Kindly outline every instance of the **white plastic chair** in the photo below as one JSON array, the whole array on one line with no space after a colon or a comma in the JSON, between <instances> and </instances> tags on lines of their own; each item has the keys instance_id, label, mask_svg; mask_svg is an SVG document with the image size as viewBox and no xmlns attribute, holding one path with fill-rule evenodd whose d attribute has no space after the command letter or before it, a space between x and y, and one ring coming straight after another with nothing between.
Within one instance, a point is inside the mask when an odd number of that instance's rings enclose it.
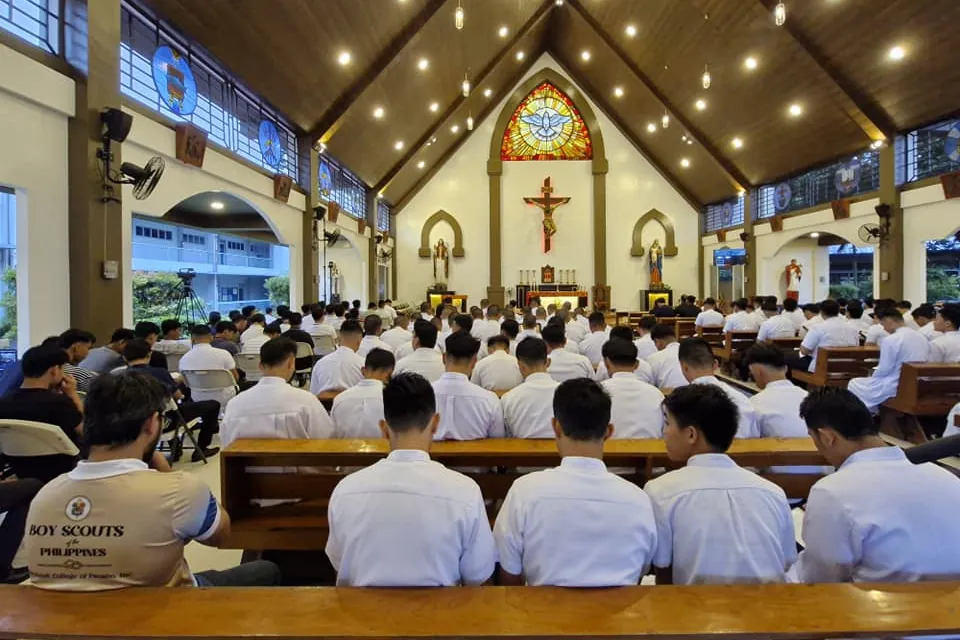
<instances>
[{"instance_id":1,"label":"white plastic chair","mask_svg":"<svg viewBox=\"0 0 960 640\"><path fill-rule=\"evenodd\" d=\"M235 356L237 362L238 368L246 374L246 379L251 382L260 380L262 376L259 366L260 364L260 358L259 354L244 354L242 353Z\"/></svg>"},{"instance_id":2,"label":"white plastic chair","mask_svg":"<svg viewBox=\"0 0 960 640\"><path fill-rule=\"evenodd\" d=\"M173 372L179 371L179 366L181 358L184 354L167 353L169 354L165 354L165 359L166 357L168 371Z\"/></svg>"},{"instance_id":3,"label":"white plastic chair","mask_svg":"<svg viewBox=\"0 0 960 640\"><path fill-rule=\"evenodd\" d=\"M5 420L0 420L0 454L10 457L33 457L60 454L74 456L79 455L79 450L76 446L59 427L45 423L17 420Z\"/></svg>"},{"instance_id":4,"label":"white plastic chair","mask_svg":"<svg viewBox=\"0 0 960 640\"><path fill-rule=\"evenodd\" d=\"M314 343L314 351L317 355L322 357L334 352L337 348L333 337L328 335L320 335L316 336L312 336Z\"/></svg>"},{"instance_id":5,"label":"white plastic chair","mask_svg":"<svg viewBox=\"0 0 960 640\"><path fill-rule=\"evenodd\" d=\"M224 369L206 369L204 370L197 370L181 371L186 380L188 385L193 391L208 392L222 391L228 389L237 389L236 382L232 373Z\"/></svg>"}]
</instances>

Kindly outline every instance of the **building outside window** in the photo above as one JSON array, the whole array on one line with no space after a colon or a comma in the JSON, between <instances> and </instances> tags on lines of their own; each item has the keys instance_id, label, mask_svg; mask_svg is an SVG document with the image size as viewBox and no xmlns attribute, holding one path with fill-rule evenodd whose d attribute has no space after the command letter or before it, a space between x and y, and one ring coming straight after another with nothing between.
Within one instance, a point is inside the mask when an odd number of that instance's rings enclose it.
<instances>
[{"instance_id":1,"label":"building outside window","mask_svg":"<svg viewBox=\"0 0 960 640\"><path fill-rule=\"evenodd\" d=\"M17 334L17 293L16 208L17 197L13 190L0 186L0 372L10 363L16 360Z\"/></svg>"}]
</instances>

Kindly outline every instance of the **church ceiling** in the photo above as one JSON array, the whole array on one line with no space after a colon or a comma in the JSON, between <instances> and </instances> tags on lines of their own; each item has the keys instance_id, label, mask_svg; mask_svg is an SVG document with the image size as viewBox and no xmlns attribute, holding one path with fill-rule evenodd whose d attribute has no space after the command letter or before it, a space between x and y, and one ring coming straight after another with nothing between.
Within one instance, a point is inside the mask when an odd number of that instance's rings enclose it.
<instances>
[{"instance_id":1,"label":"church ceiling","mask_svg":"<svg viewBox=\"0 0 960 640\"><path fill-rule=\"evenodd\" d=\"M865 148L874 140L960 112L960 71L955 52L960 50L960 3L955 0L786 0L787 22L778 28L772 19L774 0L459 0L143 0L159 16L202 45L249 86L391 202L402 205L471 134L467 129L468 116L478 127L543 52L548 51L612 121L689 200L702 204L733 197L739 189L764 184ZM464 10L464 29L453 26L458 2ZM470 79L469 96L461 95L464 74ZM705 68L711 75L710 89L701 86ZM659 124L665 112L671 120L667 130Z\"/></svg>"}]
</instances>

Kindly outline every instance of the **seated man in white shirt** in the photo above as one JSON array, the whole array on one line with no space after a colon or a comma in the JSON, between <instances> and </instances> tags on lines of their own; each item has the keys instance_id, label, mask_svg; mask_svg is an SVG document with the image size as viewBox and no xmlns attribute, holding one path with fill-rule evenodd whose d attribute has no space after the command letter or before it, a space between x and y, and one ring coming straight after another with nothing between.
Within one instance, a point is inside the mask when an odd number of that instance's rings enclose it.
<instances>
[{"instance_id":1,"label":"seated man in white shirt","mask_svg":"<svg viewBox=\"0 0 960 640\"><path fill-rule=\"evenodd\" d=\"M178 319L168 319L161 322L161 332L163 337L154 343L153 350L157 351L165 355L177 355L184 354L190 350L190 346L182 339L182 325Z\"/></svg>"},{"instance_id":2,"label":"seated man in white shirt","mask_svg":"<svg viewBox=\"0 0 960 640\"><path fill-rule=\"evenodd\" d=\"M859 332L861 325L861 321L863 314L863 308L859 301L854 300L847 303L845 314L843 314L846 318L848 323L855 327Z\"/></svg>"},{"instance_id":3,"label":"seated man in white shirt","mask_svg":"<svg viewBox=\"0 0 960 640\"><path fill-rule=\"evenodd\" d=\"M641 381L635 374L637 359L637 348L631 341L613 337L603 347L603 358L606 369L611 372L611 378L602 382L602 386L612 400L612 421L615 428L613 438L635 439L646 438L658 439L662 437L663 425L663 417L662 404L664 397L661 391L647 382Z\"/></svg>"},{"instance_id":4,"label":"seated man in white shirt","mask_svg":"<svg viewBox=\"0 0 960 640\"><path fill-rule=\"evenodd\" d=\"M522 328L517 337L518 342L530 337L540 338L540 329L541 327L534 315L530 314L526 314L523 318Z\"/></svg>"},{"instance_id":5,"label":"seated man in white shirt","mask_svg":"<svg viewBox=\"0 0 960 640\"><path fill-rule=\"evenodd\" d=\"M931 304L925 303L912 310L911 315L919 327L918 331L930 340L940 336L941 332L936 330L935 321L937 313L936 308Z\"/></svg>"},{"instance_id":6,"label":"seated man in white shirt","mask_svg":"<svg viewBox=\"0 0 960 640\"><path fill-rule=\"evenodd\" d=\"M545 308L540 307L531 313L536 319L537 326L541 329L545 326L548 321L548 317Z\"/></svg>"},{"instance_id":7,"label":"seated man in white shirt","mask_svg":"<svg viewBox=\"0 0 960 640\"><path fill-rule=\"evenodd\" d=\"M703 310L697 315L694 323L696 327L705 327L722 326L726 323L724 317L720 312L716 310L716 299L709 297L703 301Z\"/></svg>"},{"instance_id":8,"label":"seated man in white shirt","mask_svg":"<svg viewBox=\"0 0 960 640\"><path fill-rule=\"evenodd\" d=\"M709 344L702 338L691 337L681 341L678 351L678 356L684 376L693 385L710 385L719 388L734 404L737 408L738 421L737 438L754 438L760 435L756 423L755 411L749 400L743 393L724 382L720 381L715 375L717 362Z\"/></svg>"},{"instance_id":9,"label":"seated man in white shirt","mask_svg":"<svg viewBox=\"0 0 960 640\"><path fill-rule=\"evenodd\" d=\"M864 333L864 345L873 346L879 346L890 334L884 327L880 320L881 312L887 309L895 309L894 304L892 300L886 299L882 299L876 301L872 323Z\"/></svg>"},{"instance_id":10,"label":"seated man in white shirt","mask_svg":"<svg viewBox=\"0 0 960 640\"><path fill-rule=\"evenodd\" d=\"M275 322L274 324L267 325L263 328L261 333L248 338L242 345L241 354L259 354L262 346L272 339L281 335L280 324Z\"/></svg>"},{"instance_id":11,"label":"seated man in white shirt","mask_svg":"<svg viewBox=\"0 0 960 640\"><path fill-rule=\"evenodd\" d=\"M361 371L365 360L356 354L361 342L362 330L359 323L354 320L348 320L343 323L340 332L340 345L336 351L320 359L314 366L312 370L310 392L315 395L330 391L347 389L360 382L363 376Z\"/></svg>"},{"instance_id":12,"label":"seated man in white shirt","mask_svg":"<svg viewBox=\"0 0 960 640\"><path fill-rule=\"evenodd\" d=\"M665 324L658 324L652 328L650 335L659 351L645 359L651 368L652 383L662 391L678 388L689 384L682 371L678 356L679 344L673 327Z\"/></svg>"},{"instance_id":13,"label":"seated man in white shirt","mask_svg":"<svg viewBox=\"0 0 960 640\"><path fill-rule=\"evenodd\" d=\"M786 570L795 562L797 553L792 515L784 491L778 486L739 466L726 453L738 431L737 407L722 390L713 385L690 385L675 390L665 398L666 424L664 434L668 458L675 462L684 462L686 466L647 482L644 489L653 502L658 530L658 546L653 562L657 570L657 583L694 584L718 584L783 582Z\"/></svg>"},{"instance_id":14,"label":"seated man in white shirt","mask_svg":"<svg viewBox=\"0 0 960 640\"><path fill-rule=\"evenodd\" d=\"M798 333L799 337L804 338L813 326L824 321L821 311L820 305L815 303L810 303L803 305L802 310L804 320Z\"/></svg>"},{"instance_id":15,"label":"seated man in white shirt","mask_svg":"<svg viewBox=\"0 0 960 640\"><path fill-rule=\"evenodd\" d=\"M910 313L913 306L909 300L902 300L895 303L895 308L900 312L904 319L905 326L915 330L919 330L919 325L914 320Z\"/></svg>"},{"instance_id":16,"label":"seated man in white shirt","mask_svg":"<svg viewBox=\"0 0 960 640\"><path fill-rule=\"evenodd\" d=\"M307 331L313 340L316 346L320 347L320 342L326 342L329 338L335 346L338 338L337 331L332 324L328 323L326 319L325 308L321 305L315 305L312 309L311 313L312 323Z\"/></svg>"},{"instance_id":17,"label":"seated man in white shirt","mask_svg":"<svg viewBox=\"0 0 960 640\"><path fill-rule=\"evenodd\" d=\"M482 360L478 361L471 375L471 382L487 390L505 392L519 385L523 380L516 357L510 354L510 342L506 336L499 335L488 338L487 345L489 355Z\"/></svg>"},{"instance_id":18,"label":"seated man in white shirt","mask_svg":"<svg viewBox=\"0 0 960 640\"><path fill-rule=\"evenodd\" d=\"M586 336L588 331L586 327L576 321L570 311L565 308L559 311L556 315L563 323L565 331L565 335L568 341L577 345L579 350L579 344Z\"/></svg>"},{"instance_id":19,"label":"seated man in white shirt","mask_svg":"<svg viewBox=\"0 0 960 640\"><path fill-rule=\"evenodd\" d=\"M871 376L850 379L847 388L865 404L872 413L876 413L883 402L896 395L903 363L924 363L929 361L931 343L917 331L905 326L902 315L893 307L877 307L876 316L880 324L889 335L880 345L880 356L878 364Z\"/></svg>"},{"instance_id":20,"label":"seated man in white shirt","mask_svg":"<svg viewBox=\"0 0 960 640\"><path fill-rule=\"evenodd\" d=\"M586 356L593 367L597 367L603 360L602 349L608 339L606 320L604 314L600 312L595 312L589 315L589 322L590 334L585 336L580 342L579 347L582 355Z\"/></svg>"},{"instance_id":21,"label":"seated man in white shirt","mask_svg":"<svg viewBox=\"0 0 960 640\"><path fill-rule=\"evenodd\" d=\"M412 342L413 334L409 327L410 323L409 316L405 313L398 313L393 327L381 334L380 338L394 349L395 353L402 345Z\"/></svg>"},{"instance_id":22,"label":"seated man in white shirt","mask_svg":"<svg viewBox=\"0 0 960 640\"><path fill-rule=\"evenodd\" d=\"M190 351L182 356L179 367L181 372L207 370L222 370L229 371L235 381L239 378L234 357L226 351L212 346L213 336L212 332L207 325L195 325L192 329L192 337L193 346ZM192 390L192 399L196 401L215 400L220 403L221 411L224 411L229 402L236 394L236 388L231 386L215 391L204 391Z\"/></svg>"},{"instance_id":23,"label":"seated man in white shirt","mask_svg":"<svg viewBox=\"0 0 960 640\"><path fill-rule=\"evenodd\" d=\"M420 374L432 383L438 380L445 372L445 368L442 354L436 350L437 328L430 322L418 320L414 323L414 336L412 342L414 351L396 362L396 374L411 372Z\"/></svg>"},{"instance_id":24,"label":"seated man in white shirt","mask_svg":"<svg viewBox=\"0 0 960 640\"><path fill-rule=\"evenodd\" d=\"M552 422L553 418L553 402L554 392L560 384L547 373L547 344L539 338L528 338L517 345L517 359L524 382L502 396L501 400L507 437L536 439L554 437Z\"/></svg>"},{"instance_id":25,"label":"seated man in white shirt","mask_svg":"<svg viewBox=\"0 0 960 640\"><path fill-rule=\"evenodd\" d=\"M941 335L930 340L930 362L949 364L960 364L960 304L948 303L942 306L937 314L934 326Z\"/></svg>"},{"instance_id":26,"label":"seated man in white shirt","mask_svg":"<svg viewBox=\"0 0 960 640\"><path fill-rule=\"evenodd\" d=\"M263 334L266 322L264 314L258 313L254 313L249 317L247 328L241 333L240 338L241 350L248 340L262 336Z\"/></svg>"},{"instance_id":27,"label":"seated man in white shirt","mask_svg":"<svg viewBox=\"0 0 960 640\"><path fill-rule=\"evenodd\" d=\"M477 354L480 345L478 341L466 332L460 331L448 338L443 359L446 371L433 385L440 422L434 438L438 440L469 440L504 437L503 415L499 400L494 393L470 382L469 378L477 361Z\"/></svg>"},{"instance_id":28,"label":"seated man in white shirt","mask_svg":"<svg viewBox=\"0 0 960 640\"><path fill-rule=\"evenodd\" d=\"M819 307L823 321L805 325L809 329L800 346L800 357L793 357L788 360L788 365L792 368L813 372L816 367L816 358L819 349L823 347L850 347L859 346L859 334L856 329L846 322L845 318L839 316L839 306L836 301L827 299Z\"/></svg>"},{"instance_id":29,"label":"seated man in white shirt","mask_svg":"<svg viewBox=\"0 0 960 640\"><path fill-rule=\"evenodd\" d=\"M515 354L519 331L519 325L517 321L512 319L505 319L501 324L500 329L500 334L508 339L509 345L509 351L511 355ZM479 356L481 360L487 356L488 352L486 348L487 342L482 343Z\"/></svg>"},{"instance_id":30,"label":"seated man in white shirt","mask_svg":"<svg viewBox=\"0 0 960 640\"><path fill-rule=\"evenodd\" d=\"M744 358L751 375L761 392L751 397L749 401L755 412L757 428L761 438L801 438L807 435L806 425L798 413L800 405L807 396L807 392L787 379L787 367L783 351L775 346L763 344L756 344L747 351Z\"/></svg>"},{"instance_id":31,"label":"seated man in white shirt","mask_svg":"<svg viewBox=\"0 0 960 640\"><path fill-rule=\"evenodd\" d=\"M562 459L559 467L527 474L513 483L499 512L494 529L494 536L499 554L500 584L521 586L605 587L637 585L649 568L657 545L657 527L650 500L640 487L609 472L603 462L603 444L616 431L611 421L611 400L596 382L584 379L563 382L555 392L553 429Z\"/></svg>"},{"instance_id":32,"label":"seated man in white shirt","mask_svg":"<svg viewBox=\"0 0 960 640\"><path fill-rule=\"evenodd\" d=\"M838 471L816 482L810 491L802 529L805 548L790 575L806 583L841 582L916 582L960 579L960 548L953 542L960 538L960 484L950 472L931 463L911 464L899 447L887 445L879 436L879 428L864 405L848 391L828 387L811 393L801 407L801 414L818 449Z\"/></svg>"},{"instance_id":33,"label":"seated man in white shirt","mask_svg":"<svg viewBox=\"0 0 960 640\"><path fill-rule=\"evenodd\" d=\"M392 352L395 350L379 337L382 331L382 320L379 315L371 313L366 316L363 321L364 335L356 354L362 359L372 348L380 348Z\"/></svg>"},{"instance_id":34,"label":"seated man in white shirt","mask_svg":"<svg viewBox=\"0 0 960 640\"><path fill-rule=\"evenodd\" d=\"M756 317L747 311L748 303L745 297L734 301L733 305L734 309L734 313L727 317L723 329L724 334L734 331L757 331L759 327Z\"/></svg>"},{"instance_id":35,"label":"seated man in white shirt","mask_svg":"<svg viewBox=\"0 0 960 640\"><path fill-rule=\"evenodd\" d=\"M644 360L658 351L651 336L651 332L658 323L656 318L652 316L643 316L638 323L637 331L640 336L633 341L638 350L638 358Z\"/></svg>"},{"instance_id":36,"label":"seated man in white shirt","mask_svg":"<svg viewBox=\"0 0 960 640\"><path fill-rule=\"evenodd\" d=\"M489 338L500 333L500 323L501 311L498 305L492 304L486 309L486 320L474 318L474 322L471 331L471 335L478 340L483 343Z\"/></svg>"},{"instance_id":37,"label":"seated man in white shirt","mask_svg":"<svg viewBox=\"0 0 960 640\"><path fill-rule=\"evenodd\" d=\"M260 351L260 366L263 376L256 385L240 394L227 406L220 431L222 444L225 448L237 439L325 439L333 437L334 425L326 411L315 395L288 384L294 375L297 346L294 341L284 337L277 337L263 344Z\"/></svg>"},{"instance_id":38,"label":"seated man in white shirt","mask_svg":"<svg viewBox=\"0 0 960 640\"><path fill-rule=\"evenodd\" d=\"M639 357L639 347L637 347L637 341L644 345L648 343L654 348L654 354L656 351L656 346L647 334L647 340L641 340L633 341L633 330L628 326L620 325L610 329L609 334L609 339L621 339L632 343L638 351L638 356L631 371L634 377L643 382L653 385L654 381L653 371L651 365ZM605 381L611 377L604 358L600 363L597 369L595 379L599 382ZM651 317L649 319L654 321L654 326L656 323L655 318Z\"/></svg>"},{"instance_id":39,"label":"seated man in white shirt","mask_svg":"<svg viewBox=\"0 0 960 640\"><path fill-rule=\"evenodd\" d=\"M802 310L799 309L797 300L792 298L786 298L783 302L783 309L782 314L791 320L798 333L806 319Z\"/></svg>"},{"instance_id":40,"label":"seated man in white shirt","mask_svg":"<svg viewBox=\"0 0 960 640\"><path fill-rule=\"evenodd\" d=\"M387 457L342 479L332 493L327 513L330 529L325 551L337 573L337 585L357 587L433 587L484 584L492 575L498 558L481 491L476 482L429 459L429 451L440 421L433 387L418 374L402 374L393 377L383 388L384 421L380 423L382 435L389 440L391 452Z\"/></svg>"},{"instance_id":41,"label":"seated man in white shirt","mask_svg":"<svg viewBox=\"0 0 960 640\"><path fill-rule=\"evenodd\" d=\"M762 311L766 318L759 328L757 339L758 342L767 342L779 338L795 338L797 331L792 321L789 317L780 314L776 305L769 303L764 303Z\"/></svg>"},{"instance_id":42,"label":"seated man in white shirt","mask_svg":"<svg viewBox=\"0 0 960 640\"><path fill-rule=\"evenodd\" d=\"M562 382L571 379L584 377L590 379L595 379L595 370L587 357L567 350L566 346L568 342L565 336L563 327L556 323L548 323L541 333L542 338L547 345L549 358L549 366L546 372L558 382Z\"/></svg>"},{"instance_id":43,"label":"seated man in white shirt","mask_svg":"<svg viewBox=\"0 0 960 640\"><path fill-rule=\"evenodd\" d=\"M370 439L383 437L379 427L384 418L383 403L383 388L393 375L396 363L393 353L380 349L373 349L367 354L362 372L364 379L336 396L333 402L331 415L334 425L334 437L349 439Z\"/></svg>"}]
</instances>

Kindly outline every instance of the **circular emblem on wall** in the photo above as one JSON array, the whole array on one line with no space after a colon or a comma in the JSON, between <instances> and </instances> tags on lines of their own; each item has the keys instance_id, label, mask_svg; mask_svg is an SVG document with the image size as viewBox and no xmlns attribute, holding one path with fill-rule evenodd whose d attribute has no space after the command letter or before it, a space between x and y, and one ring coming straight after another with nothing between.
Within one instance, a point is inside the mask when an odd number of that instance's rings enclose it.
<instances>
[{"instance_id":1,"label":"circular emblem on wall","mask_svg":"<svg viewBox=\"0 0 960 640\"><path fill-rule=\"evenodd\" d=\"M89 514L92 508L92 503L89 498L82 496L77 496L69 500L65 508L65 514L71 521L80 521L85 519Z\"/></svg>"},{"instance_id":2,"label":"circular emblem on wall","mask_svg":"<svg viewBox=\"0 0 960 640\"><path fill-rule=\"evenodd\" d=\"M952 162L960 162L960 123L959 123L951 128L946 137L944 143L944 153Z\"/></svg>"},{"instance_id":3,"label":"circular emblem on wall","mask_svg":"<svg viewBox=\"0 0 960 640\"><path fill-rule=\"evenodd\" d=\"M731 225L733 217L733 204L728 202L724 203L721 209L721 221L723 226L726 227Z\"/></svg>"},{"instance_id":4,"label":"circular emblem on wall","mask_svg":"<svg viewBox=\"0 0 960 640\"><path fill-rule=\"evenodd\" d=\"M258 135L258 140L262 156L265 164L276 169L280 167L282 156L282 145L277 127L272 121L266 120L262 120L259 126Z\"/></svg>"},{"instance_id":5,"label":"circular emblem on wall","mask_svg":"<svg viewBox=\"0 0 960 640\"><path fill-rule=\"evenodd\" d=\"M152 74L156 88L162 101L174 113L180 115L190 115L195 110L197 103L197 90L194 77L186 59L178 52L167 46L161 46L155 51L152 62Z\"/></svg>"},{"instance_id":6,"label":"circular emblem on wall","mask_svg":"<svg viewBox=\"0 0 960 640\"><path fill-rule=\"evenodd\" d=\"M333 187L333 179L331 170L329 164L321 159L319 166L319 186L320 194L328 199Z\"/></svg>"},{"instance_id":7,"label":"circular emblem on wall","mask_svg":"<svg viewBox=\"0 0 960 640\"><path fill-rule=\"evenodd\" d=\"M792 196L792 191L790 185L785 182L777 184L774 190L774 205L776 211L784 211L789 207Z\"/></svg>"},{"instance_id":8,"label":"circular emblem on wall","mask_svg":"<svg viewBox=\"0 0 960 640\"><path fill-rule=\"evenodd\" d=\"M844 195L849 195L858 189L861 173L861 167L859 158L855 157L849 161L840 165L836 171L835 176L835 186L838 193Z\"/></svg>"}]
</instances>

